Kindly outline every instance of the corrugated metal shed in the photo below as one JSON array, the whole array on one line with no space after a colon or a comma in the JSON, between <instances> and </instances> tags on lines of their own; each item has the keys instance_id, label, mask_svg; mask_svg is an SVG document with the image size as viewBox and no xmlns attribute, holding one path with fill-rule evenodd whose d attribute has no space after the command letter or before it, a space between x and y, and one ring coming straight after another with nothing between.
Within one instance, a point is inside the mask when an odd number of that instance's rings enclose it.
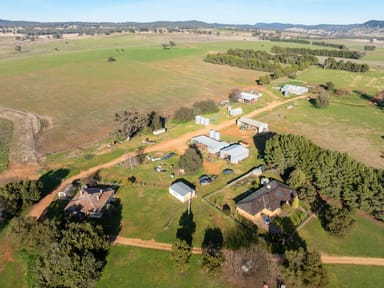
<instances>
[{"instance_id":1,"label":"corrugated metal shed","mask_svg":"<svg viewBox=\"0 0 384 288\"><path fill-rule=\"evenodd\" d=\"M200 136L193 137L191 140L192 143L199 144L203 145L207 147L209 153L214 154L218 153L221 149L229 145L230 144L224 141L218 141L209 137L204 135L200 135Z\"/></svg>"}]
</instances>

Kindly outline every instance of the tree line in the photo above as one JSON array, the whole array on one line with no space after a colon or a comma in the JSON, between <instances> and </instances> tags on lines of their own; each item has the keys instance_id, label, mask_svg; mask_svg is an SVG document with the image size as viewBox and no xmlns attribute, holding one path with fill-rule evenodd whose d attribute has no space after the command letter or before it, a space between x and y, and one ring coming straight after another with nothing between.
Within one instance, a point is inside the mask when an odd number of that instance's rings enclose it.
<instances>
[{"instance_id":1,"label":"tree line","mask_svg":"<svg viewBox=\"0 0 384 288\"><path fill-rule=\"evenodd\" d=\"M234 66L236 67L261 71L270 72L272 79L277 79L281 77L291 75L307 68L311 65L317 65L318 61L317 57L310 55L295 55L291 53L279 53L274 55L264 51L249 49L229 49L226 53L208 54L204 60L209 63ZM265 79L266 82L271 79Z\"/></svg>"},{"instance_id":2,"label":"tree line","mask_svg":"<svg viewBox=\"0 0 384 288\"><path fill-rule=\"evenodd\" d=\"M293 43L306 44L310 45L311 43L311 41L303 39L291 39L275 38L270 38L269 40L272 42L284 42Z\"/></svg>"},{"instance_id":3,"label":"tree line","mask_svg":"<svg viewBox=\"0 0 384 288\"><path fill-rule=\"evenodd\" d=\"M367 166L354 160L347 154L323 149L301 136L289 135L277 135L266 141L265 154L265 159L267 163L273 167L279 169L283 175L290 174L292 171L299 170L304 174L305 182L300 184L299 195L310 203L314 203L317 198L316 195L317 192L325 196L336 200L340 200L344 208L351 210L358 208L366 212L379 220L384 221L384 208L382 204L384 200L384 170L376 169Z\"/></svg>"},{"instance_id":4,"label":"tree line","mask_svg":"<svg viewBox=\"0 0 384 288\"><path fill-rule=\"evenodd\" d=\"M292 54L311 55L320 56L335 57L344 58L359 59L366 55L363 53L358 51L342 50L315 49L303 48L293 48L274 46L270 49L272 53L283 53Z\"/></svg>"},{"instance_id":5,"label":"tree line","mask_svg":"<svg viewBox=\"0 0 384 288\"><path fill-rule=\"evenodd\" d=\"M357 63L349 61L345 61L343 60L337 61L333 58L328 58L324 60L323 68L324 68L341 70L353 72L360 72L364 73L369 71L370 68L369 65L364 63L362 64Z\"/></svg>"},{"instance_id":6,"label":"tree line","mask_svg":"<svg viewBox=\"0 0 384 288\"><path fill-rule=\"evenodd\" d=\"M331 43L322 41L314 41L313 40L312 45L321 46L336 48L341 50L346 49L346 46L342 44Z\"/></svg>"}]
</instances>

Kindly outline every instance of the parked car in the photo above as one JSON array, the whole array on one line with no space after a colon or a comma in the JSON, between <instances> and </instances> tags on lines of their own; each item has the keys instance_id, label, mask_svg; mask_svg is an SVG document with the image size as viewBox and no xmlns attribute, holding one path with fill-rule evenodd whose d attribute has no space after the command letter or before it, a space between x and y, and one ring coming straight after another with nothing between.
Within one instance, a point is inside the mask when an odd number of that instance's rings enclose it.
<instances>
[{"instance_id":1,"label":"parked car","mask_svg":"<svg viewBox=\"0 0 384 288\"><path fill-rule=\"evenodd\" d=\"M212 179L207 175L203 175L199 177L199 181L200 185L207 185L211 183L212 181Z\"/></svg>"},{"instance_id":2,"label":"parked car","mask_svg":"<svg viewBox=\"0 0 384 288\"><path fill-rule=\"evenodd\" d=\"M222 171L223 175L229 175L234 173L233 169L227 168Z\"/></svg>"},{"instance_id":3,"label":"parked car","mask_svg":"<svg viewBox=\"0 0 384 288\"><path fill-rule=\"evenodd\" d=\"M267 215L263 215L263 218L266 225L270 225L270 219Z\"/></svg>"},{"instance_id":4,"label":"parked car","mask_svg":"<svg viewBox=\"0 0 384 288\"><path fill-rule=\"evenodd\" d=\"M162 156L162 160L166 160L171 158L175 156L177 154L173 152L171 152L167 154L163 157Z\"/></svg>"}]
</instances>

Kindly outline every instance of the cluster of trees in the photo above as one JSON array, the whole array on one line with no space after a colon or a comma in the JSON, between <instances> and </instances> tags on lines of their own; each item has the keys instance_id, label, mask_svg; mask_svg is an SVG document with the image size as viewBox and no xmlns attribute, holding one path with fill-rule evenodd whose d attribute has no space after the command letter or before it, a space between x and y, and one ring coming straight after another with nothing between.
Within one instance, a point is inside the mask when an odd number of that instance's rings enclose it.
<instances>
[{"instance_id":1,"label":"cluster of trees","mask_svg":"<svg viewBox=\"0 0 384 288\"><path fill-rule=\"evenodd\" d=\"M67 222L58 223L51 220L40 222L32 218L22 218L20 217L13 220L10 224L10 237L15 241L26 251L31 262L28 266L29 283L31 287L55 287L84 288L95 287L101 275L101 271L105 263L105 259L110 245L107 237L100 226L96 226L85 222L81 223Z\"/></svg>"},{"instance_id":2,"label":"cluster of trees","mask_svg":"<svg viewBox=\"0 0 384 288\"><path fill-rule=\"evenodd\" d=\"M324 91L320 91L318 94L318 95L315 100L315 103L314 103L317 108L325 108L329 106L329 99L328 94Z\"/></svg>"},{"instance_id":3,"label":"cluster of trees","mask_svg":"<svg viewBox=\"0 0 384 288\"><path fill-rule=\"evenodd\" d=\"M248 49L247 50L241 49L229 49L226 53L210 54L206 55L205 61L214 64L224 64L241 68L261 71L270 72L272 79L276 79L296 73L297 71L306 69L311 65L317 65L318 61L317 57L310 55L295 55L292 53L285 53L287 52L279 53L274 55L264 51ZM268 79L264 79L260 82L267 83Z\"/></svg>"},{"instance_id":4,"label":"cluster of trees","mask_svg":"<svg viewBox=\"0 0 384 288\"><path fill-rule=\"evenodd\" d=\"M341 201L345 209L351 210L355 208L359 208L368 213L377 219L384 221L384 208L382 204L384 200L384 171L379 169L368 167L354 160L347 154L323 149L301 136L289 135L277 135L267 140L265 148L265 159L269 165L280 170L283 175L288 175L292 170L300 169L305 176L306 182L298 189L300 198L305 200L311 204L317 199L317 193Z\"/></svg>"},{"instance_id":5,"label":"cluster of trees","mask_svg":"<svg viewBox=\"0 0 384 288\"><path fill-rule=\"evenodd\" d=\"M159 129L164 127L165 122L165 118L159 115L154 111L148 114L138 111L133 108L132 109L120 111L114 114L114 120L116 127L112 134L117 138L121 138L129 140L134 136L141 131L146 127L149 127L153 130Z\"/></svg>"},{"instance_id":6,"label":"cluster of trees","mask_svg":"<svg viewBox=\"0 0 384 288\"><path fill-rule=\"evenodd\" d=\"M314 41L313 40L312 45L321 46L323 46L335 48L342 50L342 49L346 49L346 46L342 44L330 43L322 41Z\"/></svg>"},{"instance_id":7,"label":"cluster of trees","mask_svg":"<svg viewBox=\"0 0 384 288\"><path fill-rule=\"evenodd\" d=\"M322 265L320 255L318 252L314 251L313 252L307 251L302 248L296 250L288 251L285 253L284 270L286 278L287 287L326 287L328 283L328 278L326 270Z\"/></svg>"},{"instance_id":8,"label":"cluster of trees","mask_svg":"<svg viewBox=\"0 0 384 288\"><path fill-rule=\"evenodd\" d=\"M11 182L0 188L0 228L4 226L9 220L18 215L19 215L22 210L32 204L37 202L41 196L41 186L39 182L35 181L25 180L26 181Z\"/></svg>"},{"instance_id":9,"label":"cluster of trees","mask_svg":"<svg viewBox=\"0 0 384 288\"><path fill-rule=\"evenodd\" d=\"M364 64L361 64L349 61L344 62L344 60L337 61L333 58L328 58L324 60L323 68L326 69L334 69L347 71L354 72L364 72L362 73L368 72L370 68L368 64L362 63Z\"/></svg>"},{"instance_id":10,"label":"cluster of trees","mask_svg":"<svg viewBox=\"0 0 384 288\"><path fill-rule=\"evenodd\" d=\"M364 47L364 51L374 51L376 48L376 46L372 45L365 45Z\"/></svg>"},{"instance_id":11,"label":"cluster of trees","mask_svg":"<svg viewBox=\"0 0 384 288\"><path fill-rule=\"evenodd\" d=\"M167 43L162 43L161 45L163 49L168 50L172 48L176 47L176 43L174 41L170 41Z\"/></svg>"},{"instance_id":12,"label":"cluster of trees","mask_svg":"<svg viewBox=\"0 0 384 288\"><path fill-rule=\"evenodd\" d=\"M182 168L186 174L192 174L197 171L203 167L203 157L196 145L191 145L179 159L178 166L181 170Z\"/></svg>"},{"instance_id":13,"label":"cluster of trees","mask_svg":"<svg viewBox=\"0 0 384 288\"><path fill-rule=\"evenodd\" d=\"M212 100L203 100L194 103L191 108L187 107L181 107L177 110L174 113L173 119L178 122L184 123L193 120L194 116L196 115L203 114L214 113L219 111L219 109L215 102Z\"/></svg>"},{"instance_id":14,"label":"cluster of trees","mask_svg":"<svg viewBox=\"0 0 384 288\"><path fill-rule=\"evenodd\" d=\"M271 49L272 54L273 53L278 53L283 54L281 53L290 54L311 55L319 56L336 57L345 58L358 59L362 58L365 54L358 51L342 50L334 50L320 49L298 48L281 47L277 46L273 46Z\"/></svg>"}]
</instances>

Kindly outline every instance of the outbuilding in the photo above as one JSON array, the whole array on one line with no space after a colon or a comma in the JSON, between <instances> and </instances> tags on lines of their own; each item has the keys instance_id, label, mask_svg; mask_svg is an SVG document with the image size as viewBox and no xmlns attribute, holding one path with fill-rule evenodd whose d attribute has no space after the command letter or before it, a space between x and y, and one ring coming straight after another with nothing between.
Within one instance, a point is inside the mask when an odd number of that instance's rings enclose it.
<instances>
[{"instance_id":1,"label":"outbuilding","mask_svg":"<svg viewBox=\"0 0 384 288\"><path fill-rule=\"evenodd\" d=\"M182 181L177 181L179 182L174 182L169 188L169 193L183 203L188 201L196 196L196 193L194 189L189 185L188 185Z\"/></svg>"},{"instance_id":2,"label":"outbuilding","mask_svg":"<svg viewBox=\"0 0 384 288\"><path fill-rule=\"evenodd\" d=\"M246 117L242 117L238 119L237 120L236 122L240 129L250 129L257 130L257 133L267 132L268 130L268 124L254 119L251 119Z\"/></svg>"},{"instance_id":3,"label":"outbuilding","mask_svg":"<svg viewBox=\"0 0 384 288\"><path fill-rule=\"evenodd\" d=\"M260 93L253 93L241 92L239 96L239 102L246 103L253 103L257 102L258 98L259 98L263 95Z\"/></svg>"},{"instance_id":4,"label":"outbuilding","mask_svg":"<svg viewBox=\"0 0 384 288\"><path fill-rule=\"evenodd\" d=\"M222 149L221 148L220 154L220 158L228 160L233 164L237 164L241 161L249 157L249 149L239 144L233 144L229 146Z\"/></svg>"},{"instance_id":5,"label":"outbuilding","mask_svg":"<svg viewBox=\"0 0 384 288\"><path fill-rule=\"evenodd\" d=\"M230 144L224 141L219 141L204 135L200 135L192 138L191 141L192 144L196 144L199 148L202 148L207 149L208 153L212 154L216 154L220 152L221 149L229 145Z\"/></svg>"}]
</instances>

